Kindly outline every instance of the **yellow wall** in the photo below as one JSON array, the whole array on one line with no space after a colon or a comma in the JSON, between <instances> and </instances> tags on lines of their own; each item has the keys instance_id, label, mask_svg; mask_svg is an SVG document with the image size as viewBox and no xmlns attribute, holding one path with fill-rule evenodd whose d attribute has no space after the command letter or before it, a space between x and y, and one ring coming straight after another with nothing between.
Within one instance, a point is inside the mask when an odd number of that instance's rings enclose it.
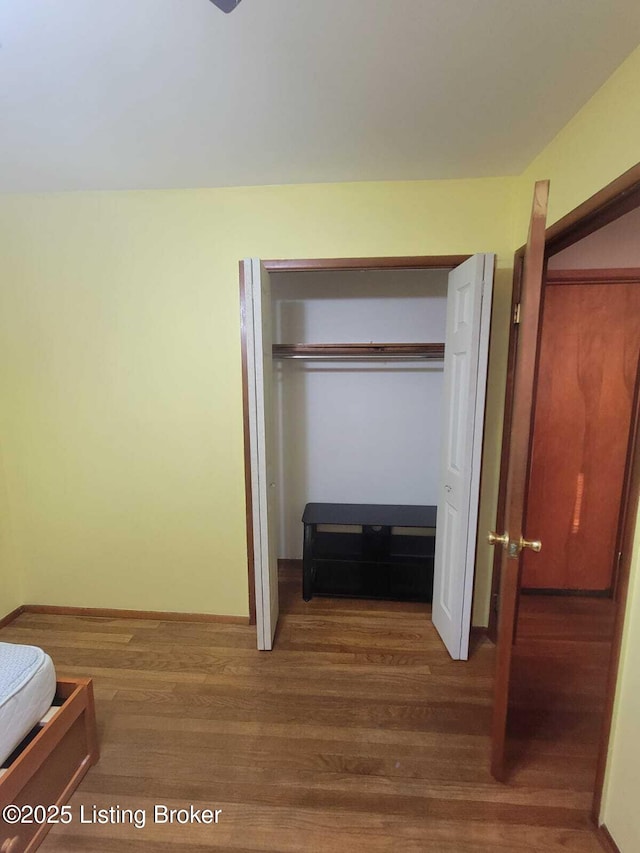
<instances>
[{"instance_id":1,"label":"yellow wall","mask_svg":"<svg viewBox=\"0 0 640 853\"><path fill-rule=\"evenodd\" d=\"M33 603L246 615L247 592L237 260L245 256L289 258L498 252L499 261L489 413L482 524L491 518L497 468L509 295L511 179L463 181L326 185L157 192L128 192L4 197L0 202L0 278L3 283L0 323L0 369L6 397L2 429L15 538L21 546L15 565L24 578L24 600ZM486 620L489 564L488 547L482 544L475 621Z\"/></svg>"},{"instance_id":2,"label":"yellow wall","mask_svg":"<svg viewBox=\"0 0 640 853\"><path fill-rule=\"evenodd\" d=\"M640 719L640 578L640 523L637 528L632 573L625 624L622 657L622 677L619 682L614 713L614 725L610 747L604 800L601 819L607 826L622 853L631 853L640 849L640 821L637 804L640 800L640 783L638 779L638 769L640 765L640 739L638 730Z\"/></svg>"},{"instance_id":3,"label":"yellow wall","mask_svg":"<svg viewBox=\"0 0 640 853\"><path fill-rule=\"evenodd\" d=\"M514 245L521 245L525 240L532 185L535 179L551 178L549 224L553 223L638 162L640 158L640 47L627 60L535 160L518 181L515 219ZM632 584L628 604L627 640L621 663L603 812L601 816L623 853L640 850L640 812L637 807L640 797L640 738L637 733L640 710L640 584L637 578L640 547L640 520L635 541Z\"/></svg>"},{"instance_id":4,"label":"yellow wall","mask_svg":"<svg viewBox=\"0 0 640 853\"><path fill-rule=\"evenodd\" d=\"M626 60L600 89L534 160L518 179L517 204L514 219L514 246L518 246L525 242L531 202L531 189L535 180L551 179L548 224L555 222L640 161L640 47Z\"/></svg>"},{"instance_id":5,"label":"yellow wall","mask_svg":"<svg viewBox=\"0 0 640 853\"><path fill-rule=\"evenodd\" d=\"M23 604L23 597L21 575L17 568L17 563L14 550L14 541L11 520L11 510L7 492L2 447L0 443L0 619L4 616Z\"/></svg>"}]
</instances>

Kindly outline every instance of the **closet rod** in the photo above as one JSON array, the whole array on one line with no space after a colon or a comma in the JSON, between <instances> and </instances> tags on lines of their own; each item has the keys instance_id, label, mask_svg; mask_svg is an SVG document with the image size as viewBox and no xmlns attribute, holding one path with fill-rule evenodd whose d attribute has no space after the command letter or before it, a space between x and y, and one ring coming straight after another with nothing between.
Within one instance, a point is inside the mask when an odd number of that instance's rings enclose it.
<instances>
[{"instance_id":1,"label":"closet rod","mask_svg":"<svg viewBox=\"0 0 640 853\"><path fill-rule=\"evenodd\" d=\"M343 359L347 358L358 359L375 357L387 359L392 358L435 360L442 360L444 356L444 343L345 343L339 344L273 344L273 357L278 358L338 358Z\"/></svg>"}]
</instances>

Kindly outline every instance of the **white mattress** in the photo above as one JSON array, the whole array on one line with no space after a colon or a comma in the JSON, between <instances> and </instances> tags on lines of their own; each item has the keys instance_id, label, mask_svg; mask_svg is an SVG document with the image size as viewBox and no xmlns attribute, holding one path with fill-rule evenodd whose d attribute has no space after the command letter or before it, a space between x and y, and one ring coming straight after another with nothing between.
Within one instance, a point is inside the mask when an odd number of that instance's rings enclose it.
<instances>
[{"instance_id":1,"label":"white mattress","mask_svg":"<svg viewBox=\"0 0 640 853\"><path fill-rule=\"evenodd\" d=\"M0 766L44 715L51 705L55 693L56 679L54 666L50 657L38 647L4 643L0 642Z\"/></svg>"}]
</instances>

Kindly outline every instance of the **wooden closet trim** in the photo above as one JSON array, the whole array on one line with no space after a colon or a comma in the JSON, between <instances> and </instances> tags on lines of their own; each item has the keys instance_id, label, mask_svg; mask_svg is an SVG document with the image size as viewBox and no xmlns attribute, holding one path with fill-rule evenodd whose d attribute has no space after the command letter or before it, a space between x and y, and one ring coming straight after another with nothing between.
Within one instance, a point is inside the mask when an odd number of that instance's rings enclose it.
<instances>
[{"instance_id":1,"label":"wooden closet trim","mask_svg":"<svg viewBox=\"0 0 640 853\"><path fill-rule=\"evenodd\" d=\"M440 269L451 270L468 260L472 254L455 255L413 256L358 258L280 259L263 260L262 264L268 272L288 273L313 271L320 272L336 271L415 270ZM248 398L249 390L247 359L246 294L244 272L244 261L239 261L239 268L241 355L244 449L245 493L245 521L247 549L249 624L256 625L255 578L255 560L253 530L253 502L251 480L251 463Z\"/></svg>"},{"instance_id":2,"label":"wooden closet trim","mask_svg":"<svg viewBox=\"0 0 640 853\"><path fill-rule=\"evenodd\" d=\"M437 269L453 269L469 259L472 255L459 255L386 257L366 258L353 258L262 260L263 265L268 272L292 272L315 271L319 272L361 270L371 271L376 270Z\"/></svg>"},{"instance_id":3,"label":"wooden closet trim","mask_svg":"<svg viewBox=\"0 0 640 853\"><path fill-rule=\"evenodd\" d=\"M546 248L549 256L556 254L568 246L598 230L623 215L640 206L640 162L639 162L548 228L546 232ZM517 251L524 251L524 246Z\"/></svg>"}]
</instances>

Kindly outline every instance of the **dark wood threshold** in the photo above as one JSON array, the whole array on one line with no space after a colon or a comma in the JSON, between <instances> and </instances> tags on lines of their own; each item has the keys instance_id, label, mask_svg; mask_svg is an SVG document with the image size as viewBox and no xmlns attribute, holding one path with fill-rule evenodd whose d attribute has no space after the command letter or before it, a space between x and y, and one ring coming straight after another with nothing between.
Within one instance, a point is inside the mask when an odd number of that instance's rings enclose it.
<instances>
[{"instance_id":1,"label":"dark wood threshold","mask_svg":"<svg viewBox=\"0 0 640 853\"><path fill-rule=\"evenodd\" d=\"M186 613L167 611L150 611L108 608L95 608L26 604L21 608L21 612L39 614L90 617L113 618L185 622L216 623L249 625L249 616L222 615L199 613Z\"/></svg>"},{"instance_id":2,"label":"dark wood threshold","mask_svg":"<svg viewBox=\"0 0 640 853\"><path fill-rule=\"evenodd\" d=\"M0 629L4 628L13 622L20 614L24 612L25 608L24 606L19 606L5 616L0 619Z\"/></svg>"}]
</instances>

